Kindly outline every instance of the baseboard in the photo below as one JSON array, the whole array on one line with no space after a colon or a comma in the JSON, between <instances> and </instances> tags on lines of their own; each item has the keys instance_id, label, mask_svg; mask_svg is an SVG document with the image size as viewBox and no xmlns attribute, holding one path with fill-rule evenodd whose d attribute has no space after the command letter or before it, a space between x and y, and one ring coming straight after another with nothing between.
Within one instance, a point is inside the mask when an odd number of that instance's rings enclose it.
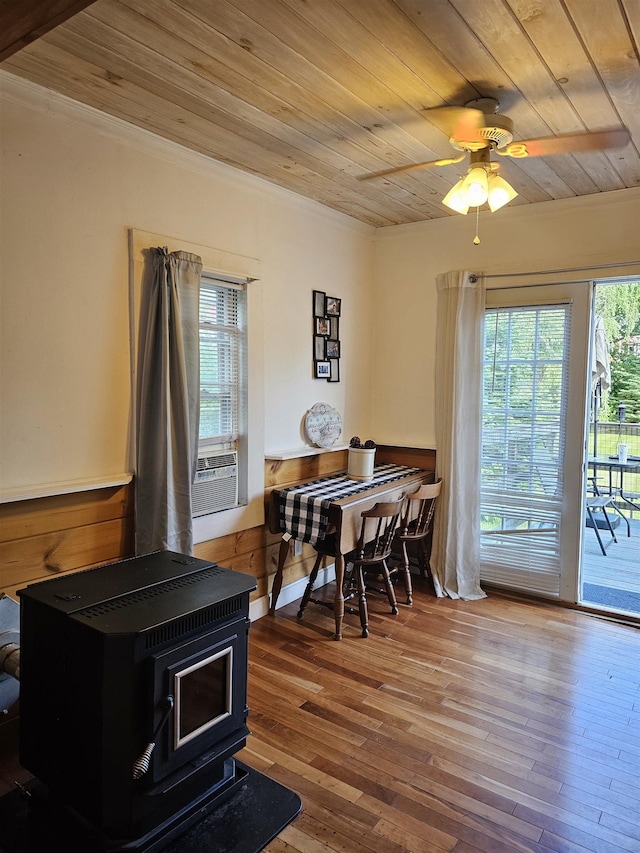
<instances>
[{"instance_id":1,"label":"baseboard","mask_svg":"<svg viewBox=\"0 0 640 853\"><path fill-rule=\"evenodd\" d=\"M277 601L277 609L301 598L308 582L308 577L302 577L282 588ZM266 615L269 610L269 596L263 596L250 603L249 617L251 621L256 621ZM335 580L335 564L330 564L319 571L317 580L314 588L318 589Z\"/></svg>"}]
</instances>

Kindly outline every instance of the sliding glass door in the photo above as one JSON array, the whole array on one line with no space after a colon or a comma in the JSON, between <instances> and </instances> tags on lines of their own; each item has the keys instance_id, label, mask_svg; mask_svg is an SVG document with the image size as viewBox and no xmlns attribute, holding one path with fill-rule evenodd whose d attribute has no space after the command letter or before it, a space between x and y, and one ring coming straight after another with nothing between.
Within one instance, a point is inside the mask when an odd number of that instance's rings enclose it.
<instances>
[{"instance_id":1,"label":"sliding glass door","mask_svg":"<svg viewBox=\"0 0 640 853\"><path fill-rule=\"evenodd\" d=\"M583 513L582 507L589 326L590 284L579 284L487 290L484 340L481 485L481 579L491 584L576 602Z\"/></svg>"}]
</instances>

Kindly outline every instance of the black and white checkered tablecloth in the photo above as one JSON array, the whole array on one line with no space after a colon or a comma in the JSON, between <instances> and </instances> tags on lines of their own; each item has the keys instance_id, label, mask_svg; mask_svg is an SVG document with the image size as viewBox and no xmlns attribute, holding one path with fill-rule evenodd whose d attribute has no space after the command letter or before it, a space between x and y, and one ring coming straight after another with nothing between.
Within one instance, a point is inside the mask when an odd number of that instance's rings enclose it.
<instances>
[{"instance_id":1,"label":"black and white checkered tablecloth","mask_svg":"<svg viewBox=\"0 0 640 853\"><path fill-rule=\"evenodd\" d=\"M328 509L333 501L352 496L417 472L422 469L389 464L374 467L373 479L365 482L350 479L346 473L324 477L308 483L284 489L280 493L280 526L283 533L289 534L292 538L313 544L325 538L328 521Z\"/></svg>"}]
</instances>

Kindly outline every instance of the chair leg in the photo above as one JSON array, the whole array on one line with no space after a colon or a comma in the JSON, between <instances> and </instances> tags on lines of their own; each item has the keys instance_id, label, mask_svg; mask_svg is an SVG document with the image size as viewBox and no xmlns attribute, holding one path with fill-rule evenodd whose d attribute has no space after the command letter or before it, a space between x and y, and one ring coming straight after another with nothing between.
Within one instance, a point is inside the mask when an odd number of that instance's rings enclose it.
<instances>
[{"instance_id":1,"label":"chair leg","mask_svg":"<svg viewBox=\"0 0 640 853\"><path fill-rule=\"evenodd\" d=\"M410 566L406 542L402 541L402 546L403 564L401 568L406 597L406 601L407 605L412 605L412 586L410 570Z\"/></svg>"},{"instance_id":2,"label":"chair leg","mask_svg":"<svg viewBox=\"0 0 640 853\"><path fill-rule=\"evenodd\" d=\"M613 542L617 544L617 540L614 529L607 511L606 507L601 508L608 528L611 534Z\"/></svg>"},{"instance_id":3,"label":"chair leg","mask_svg":"<svg viewBox=\"0 0 640 853\"><path fill-rule=\"evenodd\" d=\"M359 612L363 638L367 638L369 634L368 627L368 615L364 574L361 566L358 566L355 570L357 573L358 598Z\"/></svg>"},{"instance_id":4,"label":"chair leg","mask_svg":"<svg viewBox=\"0 0 640 853\"><path fill-rule=\"evenodd\" d=\"M587 512L598 541L602 554L606 557L606 549L602 540L597 523L591 508L587 505ZM603 514L614 543L617 543L617 541L613 527L605 508L603 506Z\"/></svg>"},{"instance_id":5,"label":"chair leg","mask_svg":"<svg viewBox=\"0 0 640 853\"><path fill-rule=\"evenodd\" d=\"M596 520L590 507L588 505L586 508L591 524L593 528L599 544L602 554L606 556L606 551L601 537L598 529Z\"/></svg>"},{"instance_id":6,"label":"chair leg","mask_svg":"<svg viewBox=\"0 0 640 853\"><path fill-rule=\"evenodd\" d=\"M422 579L427 578L433 582L433 580L430 568L428 555L424 538L418 542L418 561Z\"/></svg>"},{"instance_id":7,"label":"chair leg","mask_svg":"<svg viewBox=\"0 0 640 853\"><path fill-rule=\"evenodd\" d=\"M309 577L309 580L304 592L296 618L301 619L304 611L310 600L313 590L313 586L316 580L323 557L319 552Z\"/></svg>"},{"instance_id":8,"label":"chair leg","mask_svg":"<svg viewBox=\"0 0 640 853\"><path fill-rule=\"evenodd\" d=\"M615 503L615 500L611 505L612 509L620 516L625 523L627 528L627 537L631 536L630 526L630 522L628 518L622 512Z\"/></svg>"},{"instance_id":9,"label":"chair leg","mask_svg":"<svg viewBox=\"0 0 640 853\"><path fill-rule=\"evenodd\" d=\"M381 567L384 584L391 610L393 615L397 615L398 611L397 603L394 588L391 579L388 567L385 560L381 563Z\"/></svg>"}]
</instances>

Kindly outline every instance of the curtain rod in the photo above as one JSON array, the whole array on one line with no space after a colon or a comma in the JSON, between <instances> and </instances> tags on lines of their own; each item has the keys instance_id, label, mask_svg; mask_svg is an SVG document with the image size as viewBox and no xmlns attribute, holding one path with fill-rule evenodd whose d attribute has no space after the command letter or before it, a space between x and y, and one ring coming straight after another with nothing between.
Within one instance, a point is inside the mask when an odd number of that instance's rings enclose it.
<instances>
[{"instance_id":1,"label":"curtain rod","mask_svg":"<svg viewBox=\"0 0 640 853\"><path fill-rule=\"evenodd\" d=\"M596 265L591 267L569 268L565 268L549 270L538 270L509 273L483 275L484 278L511 278L519 276L525 276L546 275L577 272L582 272L588 270L592 270L616 268L631 266L640 266L640 261L625 262ZM584 281L589 279L580 279Z\"/></svg>"}]
</instances>

